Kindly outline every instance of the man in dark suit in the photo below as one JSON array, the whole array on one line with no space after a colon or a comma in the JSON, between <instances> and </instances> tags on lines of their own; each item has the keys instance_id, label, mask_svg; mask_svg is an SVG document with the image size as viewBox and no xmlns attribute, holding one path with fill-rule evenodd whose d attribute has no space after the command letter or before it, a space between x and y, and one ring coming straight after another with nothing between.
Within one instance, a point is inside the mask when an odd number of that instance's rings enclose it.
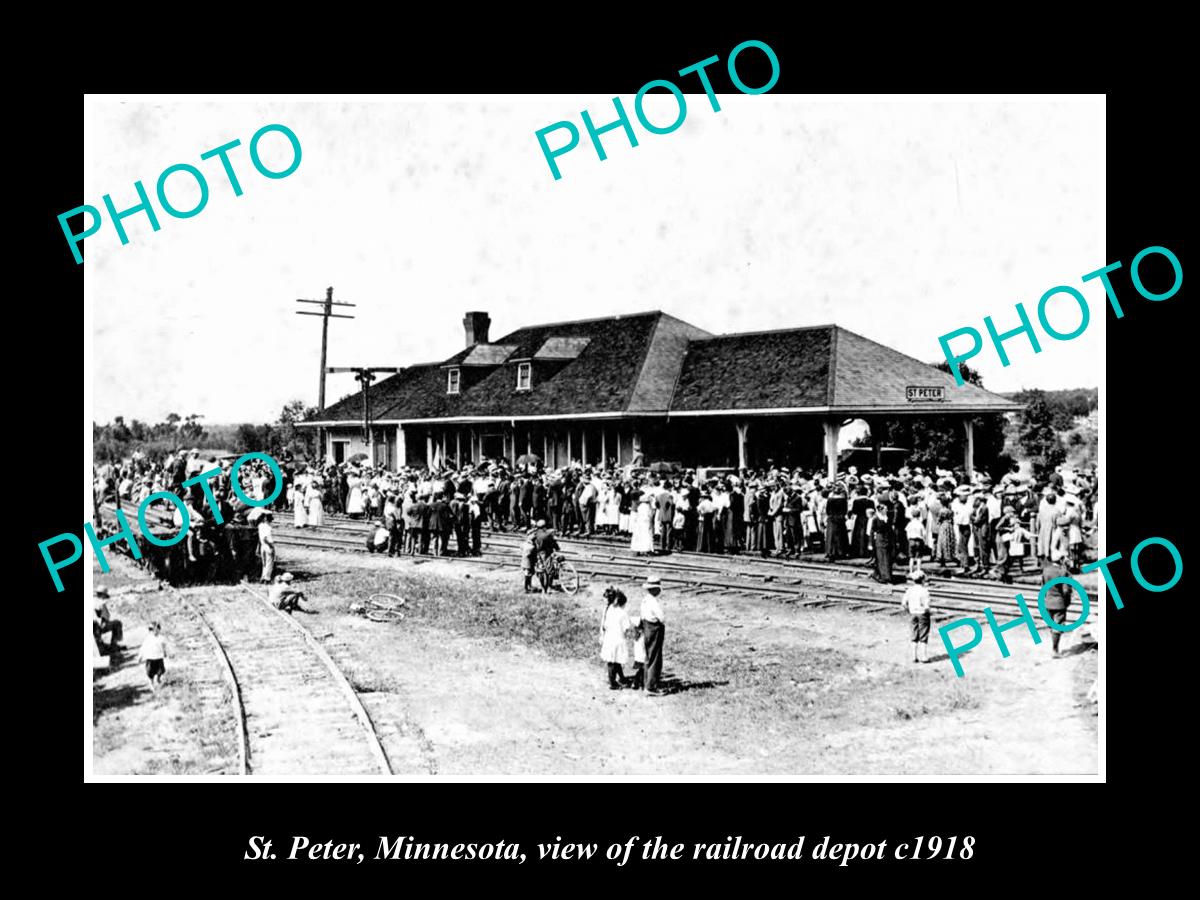
<instances>
[{"instance_id":1,"label":"man in dark suit","mask_svg":"<svg viewBox=\"0 0 1200 900\"><path fill-rule=\"evenodd\" d=\"M430 525L431 509L428 494L421 494L414 506L413 515L414 521L417 525L419 542L418 547L418 552L423 555L428 554L430 547Z\"/></svg>"},{"instance_id":2,"label":"man in dark suit","mask_svg":"<svg viewBox=\"0 0 1200 900\"><path fill-rule=\"evenodd\" d=\"M474 486L471 475L471 470L468 468L461 473L459 482L456 487L456 492L462 494L465 498L469 498L474 492Z\"/></svg>"},{"instance_id":3,"label":"man in dark suit","mask_svg":"<svg viewBox=\"0 0 1200 900\"><path fill-rule=\"evenodd\" d=\"M581 500L586 480L582 474L573 488L573 492L571 498L573 513L578 533L583 534L586 530L586 526L587 522Z\"/></svg>"},{"instance_id":4,"label":"man in dark suit","mask_svg":"<svg viewBox=\"0 0 1200 900\"><path fill-rule=\"evenodd\" d=\"M521 501L522 484L524 480L524 476L518 475L513 478L510 484L509 493L509 504L510 518L514 529L519 530L527 524L527 520L523 519L521 513Z\"/></svg>"},{"instance_id":5,"label":"man in dark suit","mask_svg":"<svg viewBox=\"0 0 1200 900\"><path fill-rule=\"evenodd\" d=\"M1053 622L1060 625L1066 625L1067 613L1072 598L1073 590L1069 584L1059 583L1051 588L1045 598L1045 610ZM1050 557L1044 564L1042 570L1042 582L1043 586L1055 579L1068 577L1068 571L1064 563L1064 552L1058 548L1053 548ZM1059 630L1051 629L1052 658L1060 658L1059 644L1062 634Z\"/></svg>"},{"instance_id":6,"label":"man in dark suit","mask_svg":"<svg viewBox=\"0 0 1200 900\"><path fill-rule=\"evenodd\" d=\"M557 530L561 529L561 509L563 497L563 489L562 482L556 478L549 486L547 490L547 507L548 519L550 528Z\"/></svg>"},{"instance_id":7,"label":"man in dark suit","mask_svg":"<svg viewBox=\"0 0 1200 900\"><path fill-rule=\"evenodd\" d=\"M847 557L847 537L845 523L848 510L848 504L845 492L841 486L837 485L832 490L826 505L826 559L831 562Z\"/></svg>"},{"instance_id":8,"label":"man in dark suit","mask_svg":"<svg viewBox=\"0 0 1200 900\"><path fill-rule=\"evenodd\" d=\"M547 493L543 478L539 475L534 482L532 490L532 508L531 517L536 520L546 518L547 511L546 506Z\"/></svg>"},{"instance_id":9,"label":"man in dark suit","mask_svg":"<svg viewBox=\"0 0 1200 900\"><path fill-rule=\"evenodd\" d=\"M658 486L658 493L656 499L656 504L661 537L660 553L667 554L671 549L675 504L674 494L670 491L667 485Z\"/></svg>"},{"instance_id":10,"label":"man in dark suit","mask_svg":"<svg viewBox=\"0 0 1200 900\"><path fill-rule=\"evenodd\" d=\"M519 501L522 522L526 524L536 520L533 514L534 484L532 476L522 476Z\"/></svg>"},{"instance_id":11,"label":"man in dark suit","mask_svg":"<svg viewBox=\"0 0 1200 900\"><path fill-rule=\"evenodd\" d=\"M445 550L444 535L444 530L448 530L450 522L450 514L449 507L442 494L438 494L431 503L429 514L429 531L432 538L432 553L436 556L444 555Z\"/></svg>"},{"instance_id":12,"label":"man in dark suit","mask_svg":"<svg viewBox=\"0 0 1200 900\"><path fill-rule=\"evenodd\" d=\"M510 486L509 474L502 469L495 477L495 486L493 490L488 496L488 512L491 519L491 524L494 529L505 530L508 520L508 501Z\"/></svg>"},{"instance_id":13,"label":"man in dark suit","mask_svg":"<svg viewBox=\"0 0 1200 900\"><path fill-rule=\"evenodd\" d=\"M471 529L471 514L470 505L466 497L462 493L456 494L451 506L453 512L454 528L456 539L456 552L458 556L463 557L471 555L470 543Z\"/></svg>"},{"instance_id":14,"label":"man in dark suit","mask_svg":"<svg viewBox=\"0 0 1200 900\"><path fill-rule=\"evenodd\" d=\"M732 547L728 548L730 552L737 552L746 547L746 497L744 493L744 481L732 489L729 497L734 541Z\"/></svg>"},{"instance_id":15,"label":"man in dark suit","mask_svg":"<svg viewBox=\"0 0 1200 900\"><path fill-rule=\"evenodd\" d=\"M688 475L684 480L684 493L686 497L683 546L687 548L695 546L696 532L699 518L698 509L700 498L700 490L695 486L693 475Z\"/></svg>"}]
</instances>

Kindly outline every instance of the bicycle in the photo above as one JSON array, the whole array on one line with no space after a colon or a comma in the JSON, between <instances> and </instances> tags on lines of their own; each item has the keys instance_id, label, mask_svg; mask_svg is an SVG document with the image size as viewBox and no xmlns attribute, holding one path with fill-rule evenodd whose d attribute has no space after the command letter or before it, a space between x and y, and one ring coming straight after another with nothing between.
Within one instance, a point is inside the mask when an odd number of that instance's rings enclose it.
<instances>
[{"instance_id":1,"label":"bicycle","mask_svg":"<svg viewBox=\"0 0 1200 900\"><path fill-rule=\"evenodd\" d=\"M551 588L557 586L569 595L575 595L580 585L580 579L572 563L565 558L561 553L554 553L548 559L539 554L535 564L535 573L542 587L543 593L548 593Z\"/></svg>"},{"instance_id":2,"label":"bicycle","mask_svg":"<svg viewBox=\"0 0 1200 900\"><path fill-rule=\"evenodd\" d=\"M370 621L384 623L401 621L405 618L402 608L407 604L404 599L392 594L377 593L368 596L363 613Z\"/></svg>"}]
</instances>

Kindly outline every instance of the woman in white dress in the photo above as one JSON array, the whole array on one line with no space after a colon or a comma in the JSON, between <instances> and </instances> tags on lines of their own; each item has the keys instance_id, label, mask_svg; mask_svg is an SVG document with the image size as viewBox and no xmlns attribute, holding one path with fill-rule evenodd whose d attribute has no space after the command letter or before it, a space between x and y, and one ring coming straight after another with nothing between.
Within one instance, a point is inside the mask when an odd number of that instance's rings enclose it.
<instances>
[{"instance_id":1,"label":"woman in white dress","mask_svg":"<svg viewBox=\"0 0 1200 900\"><path fill-rule=\"evenodd\" d=\"M610 690L618 690L623 686L624 676L623 667L633 664L633 625L626 608L627 599L624 593L609 586L604 593L607 602L600 621L601 658L607 664L608 684Z\"/></svg>"},{"instance_id":2,"label":"woman in white dress","mask_svg":"<svg viewBox=\"0 0 1200 900\"><path fill-rule=\"evenodd\" d=\"M616 484L609 483L608 488L606 507L607 512L606 521L609 526L609 532L613 534L617 533L621 518L620 509L621 496Z\"/></svg>"},{"instance_id":3,"label":"woman in white dress","mask_svg":"<svg viewBox=\"0 0 1200 900\"><path fill-rule=\"evenodd\" d=\"M292 495L295 527L302 528L307 527L308 523L307 508L307 488L311 478L307 473L297 476L292 487Z\"/></svg>"},{"instance_id":4,"label":"woman in white dress","mask_svg":"<svg viewBox=\"0 0 1200 900\"><path fill-rule=\"evenodd\" d=\"M631 542L631 550L640 555L652 553L654 545L652 525L653 525L653 514L647 494L643 494L639 499L633 523L633 528Z\"/></svg>"},{"instance_id":5,"label":"woman in white dress","mask_svg":"<svg viewBox=\"0 0 1200 900\"><path fill-rule=\"evenodd\" d=\"M323 496L322 484L319 479L315 479L308 484L305 500L308 506L308 519L311 526L318 527L324 525Z\"/></svg>"},{"instance_id":6,"label":"woman in white dress","mask_svg":"<svg viewBox=\"0 0 1200 900\"><path fill-rule=\"evenodd\" d=\"M362 516L365 510L365 501L362 483L362 479L357 474L352 474L347 479L348 490L346 511L349 516L356 517Z\"/></svg>"}]
</instances>

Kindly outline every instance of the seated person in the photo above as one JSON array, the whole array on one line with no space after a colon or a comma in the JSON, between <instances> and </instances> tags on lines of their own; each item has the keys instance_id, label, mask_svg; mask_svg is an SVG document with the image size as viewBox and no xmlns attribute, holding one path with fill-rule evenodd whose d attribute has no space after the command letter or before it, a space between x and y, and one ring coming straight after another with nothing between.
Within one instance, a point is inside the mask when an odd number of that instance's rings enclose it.
<instances>
[{"instance_id":1,"label":"seated person","mask_svg":"<svg viewBox=\"0 0 1200 900\"><path fill-rule=\"evenodd\" d=\"M368 551L372 553L377 552L383 553L387 551L391 535L383 520L379 519L372 523L366 542Z\"/></svg>"},{"instance_id":2,"label":"seated person","mask_svg":"<svg viewBox=\"0 0 1200 900\"><path fill-rule=\"evenodd\" d=\"M123 636L122 622L112 619L106 603L109 598L109 590L103 586L98 586L94 589L93 610L93 635L97 646L103 655L105 647L105 635L109 636L108 644L111 650L118 649Z\"/></svg>"},{"instance_id":3,"label":"seated person","mask_svg":"<svg viewBox=\"0 0 1200 900\"><path fill-rule=\"evenodd\" d=\"M295 589L291 586L294 576L288 571L276 577L275 581L269 589L268 599L272 606L282 611L290 613L297 610L304 612L311 612L300 605L306 598L303 592Z\"/></svg>"}]
</instances>

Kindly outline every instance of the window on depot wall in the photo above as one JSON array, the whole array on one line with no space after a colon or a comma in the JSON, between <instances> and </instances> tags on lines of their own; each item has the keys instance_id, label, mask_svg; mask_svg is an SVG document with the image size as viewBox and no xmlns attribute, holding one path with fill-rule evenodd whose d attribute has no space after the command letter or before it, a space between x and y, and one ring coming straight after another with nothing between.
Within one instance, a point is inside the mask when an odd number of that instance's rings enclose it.
<instances>
[{"instance_id":1,"label":"window on depot wall","mask_svg":"<svg viewBox=\"0 0 1200 900\"><path fill-rule=\"evenodd\" d=\"M461 374L460 369L456 368L450 368L447 373L447 394L459 394L460 390Z\"/></svg>"},{"instance_id":2,"label":"window on depot wall","mask_svg":"<svg viewBox=\"0 0 1200 900\"><path fill-rule=\"evenodd\" d=\"M523 362L518 364L517 369L517 379L516 390L531 390L532 363L528 362Z\"/></svg>"}]
</instances>

